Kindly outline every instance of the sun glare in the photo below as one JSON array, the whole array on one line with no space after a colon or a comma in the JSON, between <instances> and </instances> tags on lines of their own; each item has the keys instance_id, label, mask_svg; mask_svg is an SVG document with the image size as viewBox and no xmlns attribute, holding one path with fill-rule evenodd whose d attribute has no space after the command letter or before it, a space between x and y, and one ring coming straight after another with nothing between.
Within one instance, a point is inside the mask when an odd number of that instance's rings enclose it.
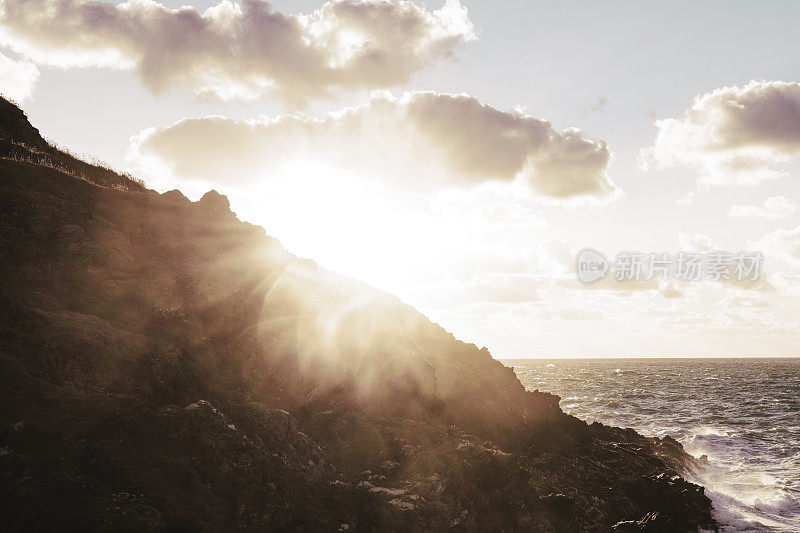
<instances>
[{"instance_id":1,"label":"sun glare","mask_svg":"<svg viewBox=\"0 0 800 533\"><path fill-rule=\"evenodd\" d=\"M235 202L241 217L264 226L269 234L279 235L286 249L300 256L313 257L324 267L363 280L384 290L403 293L412 279L442 258L446 220L435 216L410 198L400 197L360 177L325 164L306 161L294 163L286 168L283 176L266 187L255 186Z\"/></svg>"}]
</instances>

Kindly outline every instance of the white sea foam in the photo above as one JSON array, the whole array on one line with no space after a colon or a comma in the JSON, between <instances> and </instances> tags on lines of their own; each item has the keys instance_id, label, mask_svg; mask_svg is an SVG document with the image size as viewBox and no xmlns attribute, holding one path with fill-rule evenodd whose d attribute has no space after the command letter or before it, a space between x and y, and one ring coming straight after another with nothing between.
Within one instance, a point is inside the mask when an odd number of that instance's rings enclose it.
<instances>
[{"instance_id":1,"label":"white sea foam","mask_svg":"<svg viewBox=\"0 0 800 533\"><path fill-rule=\"evenodd\" d=\"M790 496L781 482L772 475L758 472L741 464L727 467L714 460L710 460L708 465L700 472L696 473L691 480L704 486L714 506L716 519L724 525L723 533L762 531L800 531L800 523L798 501Z\"/></svg>"},{"instance_id":2,"label":"white sea foam","mask_svg":"<svg viewBox=\"0 0 800 533\"><path fill-rule=\"evenodd\" d=\"M562 407L566 412L587 420L636 429L645 435L658 436L671 435L682 443L687 452L699 458L706 456L706 467L691 480L706 487L706 493L714 504L715 514L725 533L767 531L799 533L800 529L800 360L773 359L761 360L584 360L559 360L556 364L543 361L516 361L507 364L525 370L517 373L525 386L555 393L562 397Z\"/></svg>"}]
</instances>

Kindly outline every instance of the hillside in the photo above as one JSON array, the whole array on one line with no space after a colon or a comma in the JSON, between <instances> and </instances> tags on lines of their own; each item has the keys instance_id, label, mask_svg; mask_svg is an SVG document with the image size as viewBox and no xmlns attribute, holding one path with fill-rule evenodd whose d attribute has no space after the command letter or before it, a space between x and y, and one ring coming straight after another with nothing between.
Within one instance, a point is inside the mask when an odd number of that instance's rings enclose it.
<instances>
[{"instance_id":1,"label":"hillside","mask_svg":"<svg viewBox=\"0 0 800 533\"><path fill-rule=\"evenodd\" d=\"M493 359L486 349L463 343L398 299L295 257L259 227L237 220L225 197L213 191L193 203L176 190L159 195L129 177L81 161L50 146L17 108L6 101L0 102L0 486L0 523L10 530L225 530L237 528L281 530L401 530L678 531L714 526L703 490L678 475L694 464L673 439L646 439L632 431L585 423L561 412L556 395L525 391L512 370Z\"/></svg>"}]
</instances>

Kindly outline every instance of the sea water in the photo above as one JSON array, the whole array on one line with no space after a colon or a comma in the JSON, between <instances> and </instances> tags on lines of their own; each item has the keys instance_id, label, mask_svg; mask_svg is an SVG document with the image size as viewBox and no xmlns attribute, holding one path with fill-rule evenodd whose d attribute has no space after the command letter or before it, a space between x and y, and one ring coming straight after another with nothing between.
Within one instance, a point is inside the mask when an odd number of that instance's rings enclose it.
<instances>
[{"instance_id":1,"label":"sea water","mask_svg":"<svg viewBox=\"0 0 800 533\"><path fill-rule=\"evenodd\" d=\"M708 456L709 464L693 481L703 485L715 508L715 516L726 532L753 531L800 532L800 359L612 359L502 360L513 368L526 389L551 392L560 396L562 410L589 422L597 421L610 425L633 428L648 437L670 435L680 441L687 452L697 457Z\"/></svg>"}]
</instances>

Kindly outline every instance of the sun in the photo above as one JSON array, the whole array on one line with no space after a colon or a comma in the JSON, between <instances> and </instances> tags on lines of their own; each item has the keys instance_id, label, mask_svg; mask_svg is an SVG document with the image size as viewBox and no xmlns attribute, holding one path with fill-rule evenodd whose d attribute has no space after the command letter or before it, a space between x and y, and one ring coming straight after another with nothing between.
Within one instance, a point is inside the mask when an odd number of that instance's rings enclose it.
<instances>
[{"instance_id":1,"label":"sun","mask_svg":"<svg viewBox=\"0 0 800 533\"><path fill-rule=\"evenodd\" d=\"M245 194L237 195L231 200L241 218L263 226L269 235L277 237L289 251L301 257L312 257L323 267L367 282L379 288L392 292L403 289L419 271L434 263L441 256L442 222L434 223L434 217L411 198L402 198L365 178L324 163L307 160L293 162L285 167L281 176L270 178L268 185L253 185Z\"/></svg>"}]
</instances>

